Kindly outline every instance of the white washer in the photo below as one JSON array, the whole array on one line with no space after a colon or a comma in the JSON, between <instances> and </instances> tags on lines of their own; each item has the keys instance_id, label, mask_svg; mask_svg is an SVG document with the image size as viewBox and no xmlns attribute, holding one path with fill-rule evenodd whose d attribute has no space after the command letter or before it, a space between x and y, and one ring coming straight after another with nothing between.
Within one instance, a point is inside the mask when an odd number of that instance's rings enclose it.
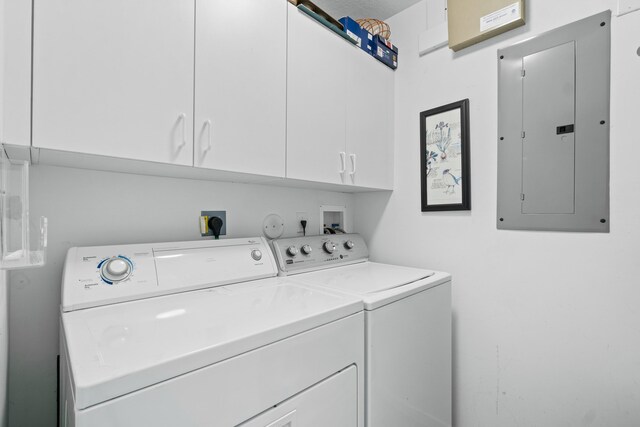
<instances>
[{"instance_id":1,"label":"white washer","mask_svg":"<svg viewBox=\"0 0 640 427\"><path fill-rule=\"evenodd\" d=\"M363 304L356 298L336 295L276 277L277 269L272 253L263 238L173 243L74 248L68 251L63 277L61 317L61 359L60 410L62 426L208 426L259 426L282 427L311 426L363 426L364 367Z\"/></svg>"},{"instance_id":2,"label":"white washer","mask_svg":"<svg viewBox=\"0 0 640 427\"><path fill-rule=\"evenodd\" d=\"M451 277L446 273L368 262L368 249L362 237L356 234L344 234L275 240L272 245L281 273L314 287L359 297L365 304L366 372L365 424L369 427L386 427L393 426L450 427L452 420Z\"/></svg>"}]
</instances>

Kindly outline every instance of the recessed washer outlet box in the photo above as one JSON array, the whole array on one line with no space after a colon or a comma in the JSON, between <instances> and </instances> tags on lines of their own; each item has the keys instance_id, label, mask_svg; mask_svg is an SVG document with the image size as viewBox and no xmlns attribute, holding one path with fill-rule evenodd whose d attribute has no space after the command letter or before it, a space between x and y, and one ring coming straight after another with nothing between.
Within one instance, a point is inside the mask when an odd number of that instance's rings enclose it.
<instances>
[{"instance_id":1,"label":"recessed washer outlet box","mask_svg":"<svg viewBox=\"0 0 640 427\"><path fill-rule=\"evenodd\" d=\"M226 235L227 220L226 219L226 211L201 211L201 217L206 216L210 218L213 217L218 217L222 219L223 223L220 233L221 236ZM210 228L209 231L205 234L200 233L202 237L211 236L213 237L213 233Z\"/></svg>"}]
</instances>

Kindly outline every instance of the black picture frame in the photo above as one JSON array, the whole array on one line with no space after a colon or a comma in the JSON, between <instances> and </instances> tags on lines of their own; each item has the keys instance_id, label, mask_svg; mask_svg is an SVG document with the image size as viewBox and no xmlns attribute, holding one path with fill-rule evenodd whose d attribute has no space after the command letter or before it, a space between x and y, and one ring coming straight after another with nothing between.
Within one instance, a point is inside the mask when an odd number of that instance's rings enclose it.
<instances>
[{"instance_id":1,"label":"black picture frame","mask_svg":"<svg viewBox=\"0 0 640 427\"><path fill-rule=\"evenodd\" d=\"M422 212L443 211L462 211L471 210L470 144L469 115L469 98L421 112L420 117L420 150L421 208Z\"/></svg>"}]
</instances>

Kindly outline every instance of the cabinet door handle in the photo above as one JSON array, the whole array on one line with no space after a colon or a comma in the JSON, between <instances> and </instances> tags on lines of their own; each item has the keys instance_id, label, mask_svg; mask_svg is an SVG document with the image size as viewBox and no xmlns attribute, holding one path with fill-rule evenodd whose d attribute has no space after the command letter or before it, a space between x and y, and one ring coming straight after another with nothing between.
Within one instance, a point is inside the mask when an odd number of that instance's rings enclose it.
<instances>
[{"instance_id":1,"label":"cabinet door handle","mask_svg":"<svg viewBox=\"0 0 640 427\"><path fill-rule=\"evenodd\" d=\"M350 173L351 176L355 175L356 171L357 164L356 161L356 154L350 154L350 157L352 165L352 170Z\"/></svg>"},{"instance_id":2,"label":"cabinet door handle","mask_svg":"<svg viewBox=\"0 0 640 427\"><path fill-rule=\"evenodd\" d=\"M207 127L208 133L208 144L206 148L205 148L203 152L203 156L205 155L211 150L212 146L212 124L211 120L207 120L204 122L204 126Z\"/></svg>"},{"instance_id":3,"label":"cabinet door handle","mask_svg":"<svg viewBox=\"0 0 640 427\"><path fill-rule=\"evenodd\" d=\"M338 172L343 175L346 171L346 153L344 152L340 152L339 154L340 156L342 169Z\"/></svg>"},{"instance_id":4,"label":"cabinet door handle","mask_svg":"<svg viewBox=\"0 0 640 427\"><path fill-rule=\"evenodd\" d=\"M179 116L179 121L183 122L182 123L182 141L180 145L178 146L178 150L179 150L186 146L186 114L182 112Z\"/></svg>"}]
</instances>

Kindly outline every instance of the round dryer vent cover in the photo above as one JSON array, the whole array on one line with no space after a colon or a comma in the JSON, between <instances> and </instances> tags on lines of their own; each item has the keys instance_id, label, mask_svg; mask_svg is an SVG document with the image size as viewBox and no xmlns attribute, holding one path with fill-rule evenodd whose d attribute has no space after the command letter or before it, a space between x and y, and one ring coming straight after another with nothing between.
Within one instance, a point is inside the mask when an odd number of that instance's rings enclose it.
<instances>
[{"instance_id":1,"label":"round dryer vent cover","mask_svg":"<svg viewBox=\"0 0 640 427\"><path fill-rule=\"evenodd\" d=\"M281 237L284 231L284 221L279 215L275 214L271 214L266 216L263 222L263 231L266 237L270 239L275 239Z\"/></svg>"}]
</instances>

